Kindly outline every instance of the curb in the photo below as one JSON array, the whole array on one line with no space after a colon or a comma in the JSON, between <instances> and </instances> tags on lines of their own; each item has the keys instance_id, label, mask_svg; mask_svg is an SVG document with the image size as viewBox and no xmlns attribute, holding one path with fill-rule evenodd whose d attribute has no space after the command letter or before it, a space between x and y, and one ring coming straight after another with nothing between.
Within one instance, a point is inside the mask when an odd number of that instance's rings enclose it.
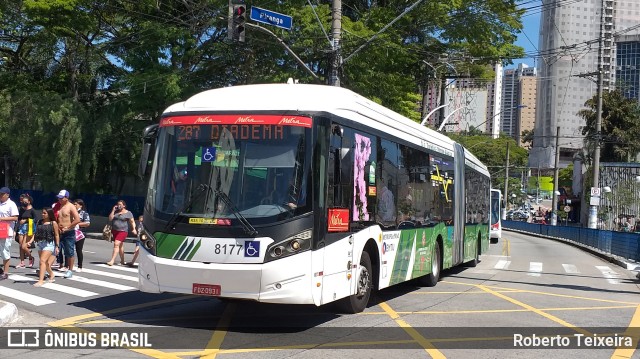
<instances>
[{"instance_id":1,"label":"curb","mask_svg":"<svg viewBox=\"0 0 640 359\"><path fill-rule=\"evenodd\" d=\"M18 312L17 307L12 303L0 301L0 328L10 323L17 318Z\"/></svg>"}]
</instances>

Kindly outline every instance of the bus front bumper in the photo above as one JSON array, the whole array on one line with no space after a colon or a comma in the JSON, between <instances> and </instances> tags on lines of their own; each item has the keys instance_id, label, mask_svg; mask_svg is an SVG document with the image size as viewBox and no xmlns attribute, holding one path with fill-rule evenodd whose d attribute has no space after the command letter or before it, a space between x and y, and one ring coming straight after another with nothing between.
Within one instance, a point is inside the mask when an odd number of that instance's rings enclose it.
<instances>
[{"instance_id":1,"label":"bus front bumper","mask_svg":"<svg viewBox=\"0 0 640 359\"><path fill-rule=\"evenodd\" d=\"M140 255L138 272L139 278L139 289L144 292L155 293L168 292L172 293L193 294L194 284L199 284L220 286L220 297L244 299L272 303L313 304L311 285L311 251L307 251L271 262L259 264L224 264L183 261L157 257L142 249Z\"/></svg>"}]
</instances>

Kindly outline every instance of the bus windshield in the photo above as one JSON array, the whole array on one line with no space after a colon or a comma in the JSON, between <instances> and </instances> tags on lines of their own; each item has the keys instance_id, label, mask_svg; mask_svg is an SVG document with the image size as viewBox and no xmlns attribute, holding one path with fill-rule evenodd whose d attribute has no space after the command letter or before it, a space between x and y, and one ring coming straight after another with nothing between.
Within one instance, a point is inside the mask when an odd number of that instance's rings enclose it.
<instances>
[{"instance_id":1,"label":"bus windshield","mask_svg":"<svg viewBox=\"0 0 640 359\"><path fill-rule=\"evenodd\" d=\"M311 195L307 197L311 151L308 141L311 135L311 118L262 115L251 116L211 115L191 116L164 117L161 121L156 155L147 198L149 204L158 216L168 216L176 214L189 223L235 225L235 219L240 215L253 224L266 224L309 211Z\"/></svg>"}]
</instances>

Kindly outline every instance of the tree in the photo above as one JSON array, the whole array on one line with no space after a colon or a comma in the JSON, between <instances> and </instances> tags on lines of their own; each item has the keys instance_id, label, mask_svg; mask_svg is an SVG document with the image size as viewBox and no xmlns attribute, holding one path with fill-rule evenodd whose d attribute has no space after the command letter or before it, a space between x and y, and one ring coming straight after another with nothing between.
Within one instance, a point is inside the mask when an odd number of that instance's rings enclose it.
<instances>
[{"instance_id":1,"label":"tree","mask_svg":"<svg viewBox=\"0 0 640 359\"><path fill-rule=\"evenodd\" d=\"M529 149L532 147L534 138L534 130L523 130L521 134L521 140L524 145Z\"/></svg>"},{"instance_id":2,"label":"tree","mask_svg":"<svg viewBox=\"0 0 640 359\"><path fill-rule=\"evenodd\" d=\"M284 82L291 76L307 84L316 81L278 41L286 43L322 81L326 81L328 65L332 53L323 31L330 28L331 18L330 2L325 0L313 5L301 0L274 3L269 9L294 16L292 31L273 29L277 39L248 26L245 43L227 41L228 1L218 0L17 0L0 2L0 57L0 143L0 147L14 171L7 175L15 186L21 187L37 178L47 190L62 186L77 190L118 193L124 181L135 173L142 128L156 122L166 107L205 89L242 84ZM343 85L416 121L420 120L420 91L428 77L422 60L437 61L442 56L455 63L458 72L473 77L489 77L488 64L500 59L519 57L523 50L513 44L520 29L523 10L519 10L515 2L502 0L422 2L408 12L405 1L368 2L347 0L343 2L343 33L341 46L344 62L340 70ZM64 160L62 167L51 165ZM32 148L48 150L38 153Z\"/></svg>"},{"instance_id":3,"label":"tree","mask_svg":"<svg viewBox=\"0 0 640 359\"><path fill-rule=\"evenodd\" d=\"M603 92L601 130L602 136L600 160L604 162L630 162L640 151L640 107L636 99L626 99L620 90ZM596 124L597 94L584 103L587 108L579 111L578 115L585 119L586 124L582 131L587 152L587 160L591 163L593 150L598 139L596 132Z\"/></svg>"}]
</instances>

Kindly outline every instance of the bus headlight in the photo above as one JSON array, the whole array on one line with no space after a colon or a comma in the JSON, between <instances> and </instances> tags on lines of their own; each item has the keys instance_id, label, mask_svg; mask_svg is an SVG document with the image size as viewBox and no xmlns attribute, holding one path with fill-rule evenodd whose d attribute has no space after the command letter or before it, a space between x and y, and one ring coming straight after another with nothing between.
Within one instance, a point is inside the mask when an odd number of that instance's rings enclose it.
<instances>
[{"instance_id":1,"label":"bus headlight","mask_svg":"<svg viewBox=\"0 0 640 359\"><path fill-rule=\"evenodd\" d=\"M286 240L271 244L267 249L265 260L265 262L268 261L282 258L311 248L312 230L310 229L301 232L285 239Z\"/></svg>"},{"instance_id":2,"label":"bus headlight","mask_svg":"<svg viewBox=\"0 0 640 359\"><path fill-rule=\"evenodd\" d=\"M154 237L152 235L145 231L143 231L140 236L141 245L151 254L155 256L156 254L156 241Z\"/></svg>"}]
</instances>

